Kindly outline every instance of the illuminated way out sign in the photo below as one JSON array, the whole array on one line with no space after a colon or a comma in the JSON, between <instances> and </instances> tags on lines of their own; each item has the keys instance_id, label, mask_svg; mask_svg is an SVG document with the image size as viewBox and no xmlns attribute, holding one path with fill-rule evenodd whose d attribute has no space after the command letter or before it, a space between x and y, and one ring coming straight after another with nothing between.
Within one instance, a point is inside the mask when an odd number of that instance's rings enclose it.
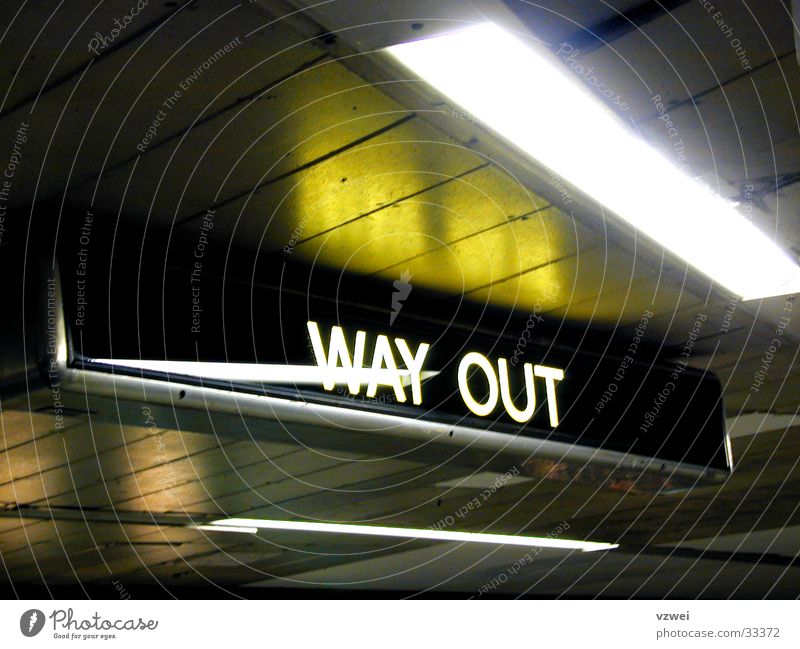
<instances>
[{"instance_id":1,"label":"illuminated way out sign","mask_svg":"<svg viewBox=\"0 0 800 649\"><path fill-rule=\"evenodd\" d=\"M371 360L367 355L367 331L357 330L349 344L342 326L331 327L327 350L317 322L309 321L307 326L320 374L322 386L327 391L334 391L338 385L345 385L352 396L360 395L363 389L366 398L375 399L380 388L391 389L398 403L405 403L408 397L405 389L410 386L410 396L414 405L424 405L423 381L439 374L436 370L427 370L425 363L430 347L429 343L421 342L412 350L405 338L392 338L383 334L376 335L372 349ZM506 414L516 422L525 424L532 419L537 407L537 389L535 377L540 378L546 395L550 427L556 427L559 422L556 384L564 379L564 371L558 368L525 362L522 366L523 393L519 397L512 392L508 359L498 358L495 364L480 352L470 351L459 360L457 372L459 394L469 411L480 417L491 416L500 401ZM478 372L485 387L481 395L474 395L470 377Z\"/></svg>"},{"instance_id":2,"label":"illuminated way out sign","mask_svg":"<svg viewBox=\"0 0 800 649\"><path fill-rule=\"evenodd\" d=\"M363 278L304 274L302 267L276 268L273 283L222 279L203 270L201 296L197 298L190 270L143 266L140 273L129 271L140 263L133 250L129 265L118 260L96 273L79 296L76 281L64 281L64 305L74 365L132 375L405 418L471 428L722 469L727 468L721 388L717 377L667 359L654 361L635 332L620 327L615 345L595 344L589 336L546 328L548 323L522 316L489 310L458 300L425 295L417 288L397 318L390 317L391 289ZM78 271L62 262L62 272L71 277Z\"/></svg>"}]
</instances>

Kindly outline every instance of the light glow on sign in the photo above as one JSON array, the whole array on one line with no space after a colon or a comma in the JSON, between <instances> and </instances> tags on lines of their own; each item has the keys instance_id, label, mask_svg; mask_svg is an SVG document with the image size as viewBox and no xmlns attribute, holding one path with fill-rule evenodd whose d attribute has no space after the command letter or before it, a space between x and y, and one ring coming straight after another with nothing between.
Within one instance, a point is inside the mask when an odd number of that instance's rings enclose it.
<instances>
[{"instance_id":1,"label":"light glow on sign","mask_svg":"<svg viewBox=\"0 0 800 649\"><path fill-rule=\"evenodd\" d=\"M324 380L332 379L335 384L349 384L355 380L360 384L368 383L375 375L380 383L393 379L394 372L384 369L375 370L371 368L351 369L339 367L327 370L315 365L300 365L214 362L200 361L171 361L140 359L116 359L94 358L92 362L118 368L122 368L218 381L260 384L291 385L322 385ZM403 386L413 385L411 371L399 369L397 373ZM438 371L422 371L416 379L421 382L438 374Z\"/></svg>"},{"instance_id":2,"label":"light glow on sign","mask_svg":"<svg viewBox=\"0 0 800 649\"><path fill-rule=\"evenodd\" d=\"M523 536L502 534L378 526L357 524L329 523L241 518L228 518L215 521L208 525L189 526L195 529L253 532L260 529L282 531L314 532L353 535L375 536L414 539L506 545L549 548L590 552L617 548L619 544L570 540L558 538Z\"/></svg>"}]
</instances>

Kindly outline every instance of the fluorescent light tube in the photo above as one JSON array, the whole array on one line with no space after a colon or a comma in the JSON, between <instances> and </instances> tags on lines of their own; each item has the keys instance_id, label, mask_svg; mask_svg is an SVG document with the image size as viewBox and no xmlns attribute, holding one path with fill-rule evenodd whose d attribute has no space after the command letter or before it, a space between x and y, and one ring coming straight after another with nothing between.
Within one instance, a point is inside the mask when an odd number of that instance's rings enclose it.
<instances>
[{"instance_id":1,"label":"fluorescent light tube","mask_svg":"<svg viewBox=\"0 0 800 649\"><path fill-rule=\"evenodd\" d=\"M377 526L356 524L326 523L238 518L229 518L215 521L208 525L190 526L196 529L205 529L233 531L254 531L260 529L373 536L458 542L482 543L550 548L565 550L579 550L587 552L618 548L617 544L559 539L553 538L439 530Z\"/></svg>"},{"instance_id":2,"label":"fluorescent light tube","mask_svg":"<svg viewBox=\"0 0 800 649\"><path fill-rule=\"evenodd\" d=\"M800 291L800 266L728 202L688 176L637 136L561 67L550 54L540 53L512 35L489 23L448 34L394 46L387 49L396 59L466 111L544 165L699 270L746 300Z\"/></svg>"}]
</instances>

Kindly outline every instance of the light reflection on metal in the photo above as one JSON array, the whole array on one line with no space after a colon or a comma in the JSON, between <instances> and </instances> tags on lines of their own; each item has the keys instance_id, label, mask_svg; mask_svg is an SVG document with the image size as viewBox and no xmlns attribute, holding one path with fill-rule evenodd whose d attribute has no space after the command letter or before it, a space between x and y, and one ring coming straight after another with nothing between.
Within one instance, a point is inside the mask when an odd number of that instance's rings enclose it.
<instances>
[{"instance_id":1,"label":"light reflection on metal","mask_svg":"<svg viewBox=\"0 0 800 649\"><path fill-rule=\"evenodd\" d=\"M261 530L288 531L386 537L425 540L491 544L549 548L565 550L579 550L587 552L615 549L619 544L517 535L426 529L335 523L327 523L241 518L229 518L213 521L210 525L190 526L196 529L209 529L231 531L254 531Z\"/></svg>"}]
</instances>

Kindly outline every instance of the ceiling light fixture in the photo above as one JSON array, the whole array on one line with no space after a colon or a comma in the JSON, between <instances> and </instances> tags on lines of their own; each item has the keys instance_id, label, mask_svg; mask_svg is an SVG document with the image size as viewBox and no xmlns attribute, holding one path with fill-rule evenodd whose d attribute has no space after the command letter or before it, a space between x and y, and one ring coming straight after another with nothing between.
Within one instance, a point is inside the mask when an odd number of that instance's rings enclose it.
<instances>
[{"instance_id":1,"label":"ceiling light fixture","mask_svg":"<svg viewBox=\"0 0 800 649\"><path fill-rule=\"evenodd\" d=\"M567 74L551 55L539 52L494 24L486 23L457 32L389 47L392 56L469 113L474 120L483 123L589 196L699 270L746 300L800 292L800 266L726 200L684 173L630 130L618 117Z\"/></svg>"},{"instance_id":2,"label":"ceiling light fixture","mask_svg":"<svg viewBox=\"0 0 800 649\"><path fill-rule=\"evenodd\" d=\"M473 543L483 543L559 549L564 550L579 550L586 552L615 549L618 545L609 543L569 540L557 538L523 536L499 534L377 526L356 524L328 523L240 518L230 518L214 521L207 525L195 525L190 527L203 530L254 532L260 529L283 531L314 532L350 535L358 535Z\"/></svg>"}]
</instances>

